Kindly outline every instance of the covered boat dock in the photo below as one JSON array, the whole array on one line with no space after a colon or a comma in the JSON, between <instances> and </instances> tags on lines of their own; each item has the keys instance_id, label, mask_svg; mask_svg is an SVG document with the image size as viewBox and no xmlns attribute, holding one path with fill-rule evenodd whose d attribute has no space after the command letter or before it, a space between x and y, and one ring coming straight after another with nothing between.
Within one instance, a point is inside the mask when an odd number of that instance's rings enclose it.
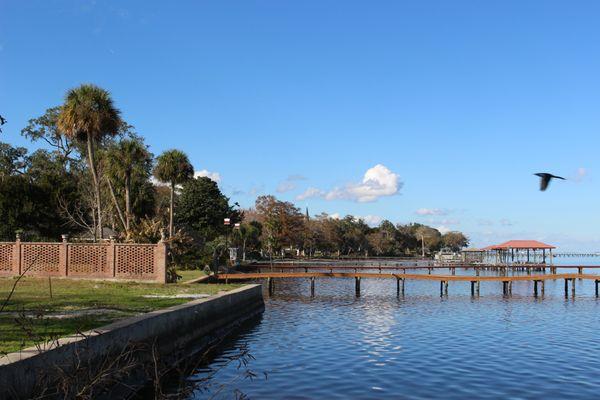
<instances>
[{"instance_id":1,"label":"covered boat dock","mask_svg":"<svg viewBox=\"0 0 600 400\"><path fill-rule=\"evenodd\" d=\"M503 264L507 265L512 264L522 265L533 264L547 264L547 258L549 258L550 264L553 265L553 259L552 250L557 247L534 240L511 240L500 244L489 246L484 249L493 260L495 264Z\"/></svg>"}]
</instances>

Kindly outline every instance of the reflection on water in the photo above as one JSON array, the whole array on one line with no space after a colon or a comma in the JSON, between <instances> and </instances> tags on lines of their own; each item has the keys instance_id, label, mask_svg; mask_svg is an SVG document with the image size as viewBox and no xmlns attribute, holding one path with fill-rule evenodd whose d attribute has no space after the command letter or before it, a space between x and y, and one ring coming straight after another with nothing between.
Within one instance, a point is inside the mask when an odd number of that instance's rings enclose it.
<instances>
[{"instance_id":1,"label":"reflection on water","mask_svg":"<svg viewBox=\"0 0 600 400\"><path fill-rule=\"evenodd\" d=\"M501 282L485 282L481 284L481 297L471 298L469 282L450 282L449 297L439 297L439 282L407 281L405 298L396 298L395 280L363 279L361 297L354 297L354 281L350 279L317 279L315 298L311 298L308 280L278 280L274 295L270 297L265 293L266 309L263 317L241 329L238 335L222 344L217 357L193 377L198 378L217 371L211 379L214 385L207 391L195 392L191 398L232 398L240 391L250 398L361 398L462 399L470 397L495 399L500 398L536 399L543 398L597 398L600 391L599 301L594 297L594 281L577 281L576 297L565 299L563 281L547 281L544 298L533 298L533 282L514 282L512 297L503 297ZM235 363L226 364L227 358L246 346L253 358L248 367L258 375L255 379L245 378Z\"/></svg>"}]
</instances>

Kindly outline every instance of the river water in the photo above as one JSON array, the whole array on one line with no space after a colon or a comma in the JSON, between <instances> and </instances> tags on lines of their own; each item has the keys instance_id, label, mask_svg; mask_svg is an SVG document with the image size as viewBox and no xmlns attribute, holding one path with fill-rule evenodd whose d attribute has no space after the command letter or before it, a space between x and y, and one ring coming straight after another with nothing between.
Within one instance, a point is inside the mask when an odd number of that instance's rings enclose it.
<instances>
[{"instance_id":1,"label":"river water","mask_svg":"<svg viewBox=\"0 0 600 400\"><path fill-rule=\"evenodd\" d=\"M391 279L362 279L360 298L355 295L353 279L317 279L315 296L311 298L308 280L278 280L273 295L265 294L266 309L262 316L246 324L218 347L215 357L192 374L189 379L206 379L206 384L190 395L191 399L217 398L286 399L399 399L492 399L505 398L520 399L561 398L596 399L600 397L600 301L594 296L594 281L576 281L576 297L565 298L563 280L546 282L544 297L533 297L533 282L514 282L511 297L503 296L501 282L482 282L479 297L471 297L469 282L450 282L448 296L440 297L439 282L407 281L405 297L396 297L396 281ZM246 365L235 357L247 350ZM472 274L457 269L457 274ZM578 259L581 264L592 264Z\"/></svg>"}]
</instances>

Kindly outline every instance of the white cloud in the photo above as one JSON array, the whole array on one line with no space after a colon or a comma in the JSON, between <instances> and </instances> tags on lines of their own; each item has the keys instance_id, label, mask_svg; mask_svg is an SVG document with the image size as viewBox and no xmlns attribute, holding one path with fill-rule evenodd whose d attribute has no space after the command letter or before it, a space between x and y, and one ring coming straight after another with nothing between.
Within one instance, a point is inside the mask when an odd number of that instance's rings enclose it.
<instances>
[{"instance_id":1,"label":"white cloud","mask_svg":"<svg viewBox=\"0 0 600 400\"><path fill-rule=\"evenodd\" d=\"M248 194L252 196L258 195L264 192L265 186L264 184L260 184L252 187L249 189Z\"/></svg>"},{"instance_id":2,"label":"white cloud","mask_svg":"<svg viewBox=\"0 0 600 400\"><path fill-rule=\"evenodd\" d=\"M446 226L442 225L435 228L441 233L442 234L448 233L452 230Z\"/></svg>"},{"instance_id":3,"label":"white cloud","mask_svg":"<svg viewBox=\"0 0 600 400\"><path fill-rule=\"evenodd\" d=\"M207 177L217 183L220 183L221 179L220 173L216 172L211 172L205 169L201 170L194 173L194 178L201 177Z\"/></svg>"},{"instance_id":4,"label":"white cloud","mask_svg":"<svg viewBox=\"0 0 600 400\"><path fill-rule=\"evenodd\" d=\"M461 223L460 220L456 219L443 219L441 220L432 220L433 225L434 224L438 224L446 226L447 225L458 225Z\"/></svg>"},{"instance_id":5,"label":"white cloud","mask_svg":"<svg viewBox=\"0 0 600 400\"><path fill-rule=\"evenodd\" d=\"M433 208L434 209L426 208L421 208L417 210L414 212L418 215L425 216L441 216L448 215L450 210Z\"/></svg>"},{"instance_id":6,"label":"white cloud","mask_svg":"<svg viewBox=\"0 0 600 400\"><path fill-rule=\"evenodd\" d=\"M278 193L285 193L293 190L297 188L297 183L295 182L306 180L307 178L303 176L298 174L293 174L295 175L289 175L286 179L279 183L276 189Z\"/></svg>"},{"instance_id":7,"label":"white cloud","mask_svg":"<svg viewBox=\"0 0 600 400\"><path fill-rule=\"evenodd\" d=\"M357 217L358 219L362 219L366 224L372 227L377 226L380 224L383 219L382 217L375 215L368 215L361 217Z\"/></svg>"},{"instance_id":8,"label":"white cloud","mask_svg":"<svg viewBox=\"0 0 600 400\"><path fill-rule=\"evenodd\" d=\"M279 183L276 189L277 193L283 193L291 191L295 189L297 185L293 182L289 181L286 180Z\"/></svg>"},{"instance_id":9,"label":"white cloud","mask_svg":"<svg viewBox=\"0 0 600 400\"><path fill-rule=\"evenodd\" d=\"M308 198L321 197L325 196L325 192L321 191L322 190L312 187L310 187L307 189L302 193L297 196L296 195L296 200L301 201L308 199Z\"/></svg>"},{"instance_id":10,"label":"white cloud","mask_svg":"<svg viewBox=\"0 0 600 400\"><path fill-rule=\"evenodd\" d=\"M158 180L152 175L150 178L150 182L151 182L153 186L166 186L169 184L162 182L161 182Z\"/></svg>"},{"instance_id":11,"label":"white cloud","mask_svg":"<svg viewBox=\"0 0 600 400\"><path fill-rule=\"evenodd\" d=\"M341 215L338 213L332 213L334 214L329 214L328 217L333 219L337 219L337 220L341 219Z\"/></svg>"},{"instance_id":12,"label":"white cloud","mask_svg":"<svg viewBox=\"0 0 600 400\"><path fill-rule=\"evenodd\" d=\"M342 199L360 202L372 202L382 197L394 195L398 193L403 184L400 180L400 177L382 164L378 164L366 171L360 183L352 183L342 187L336 187L327 192L321 190L316 188L309 188L303 193L296 197L297 200L303 200L313 197L322 197L327 201Z\"/></svg>"},{"instance_id":13,"label":"white cloud","mask_svg":"<svg viewBox=\"0 0 600 400\"><path fill-rule=\"evenodd\" d=\"M326 200L346 199L361 202L372 202L381 197L390 196L397 194L402 186L399 175L394 173L382 164L378 164L366 171L361 182L356 184L349 184L342 188L335 188L325 195Z\"/></svg>"}]
</instances>

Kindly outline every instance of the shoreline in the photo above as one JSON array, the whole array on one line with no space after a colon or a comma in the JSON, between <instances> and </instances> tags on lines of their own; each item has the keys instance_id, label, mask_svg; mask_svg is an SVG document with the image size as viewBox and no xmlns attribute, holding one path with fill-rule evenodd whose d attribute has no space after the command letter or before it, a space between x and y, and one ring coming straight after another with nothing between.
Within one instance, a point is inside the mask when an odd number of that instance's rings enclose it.
<instances>
[{"instance_id":1,"label":"shoreline","mask_svg":"<svg viewBox=\"0 0 600 400\"><path fill-rule=\"evenodd\" d=\"M126 375L127 381L143 384L149 377L142 367L160 356L162 361L176 362L189 355L189 349L192 343L196 353L207 347L214 339L244 321L262 312L264 308L261 285L249 285L207 298L193 301L121 320L99 328L62 338L49 344L48 348L34 346L0 358L0 397L17 398L29 398L37 392L53 387L63 379L65 374L72 376L92 376L109 362L118 371L126 366L118 364L121 356L129 370L134 363L135 371ZM37 371L46 371L42 376ZM77 384L86 384L78 379Z\"/></svg>"}]
</instances>

